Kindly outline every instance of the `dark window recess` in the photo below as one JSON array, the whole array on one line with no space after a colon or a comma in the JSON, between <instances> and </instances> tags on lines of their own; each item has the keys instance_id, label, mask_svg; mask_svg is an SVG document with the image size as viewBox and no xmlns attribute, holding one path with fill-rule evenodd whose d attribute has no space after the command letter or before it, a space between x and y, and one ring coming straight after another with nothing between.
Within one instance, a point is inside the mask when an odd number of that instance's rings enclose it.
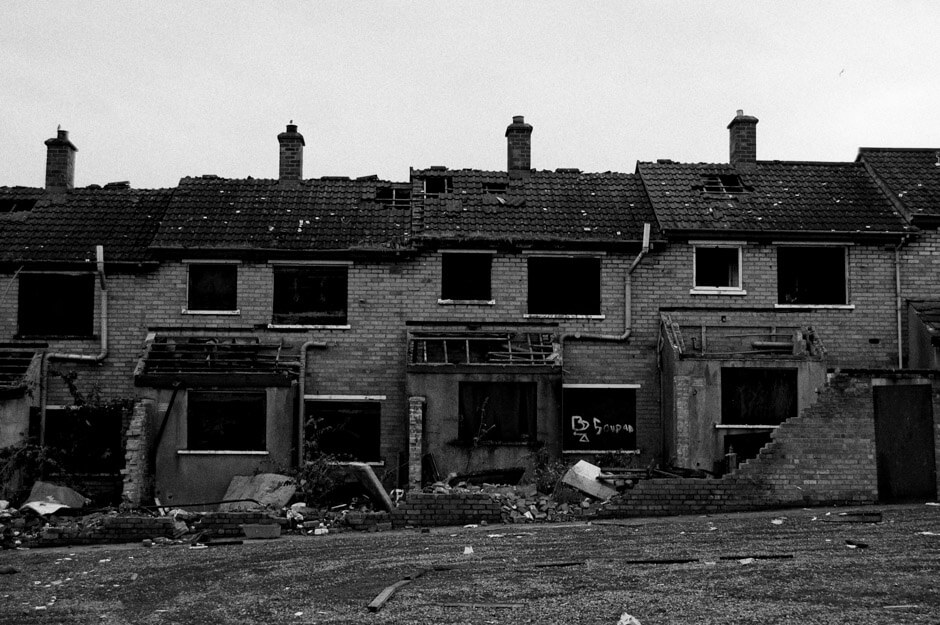
<instances>
[{"instance_id":1,"label":"dark window recess","mask_svg":"<svg viewBox=\"0 0 940 625\"><path fill-rule=\"evenodd\" d=\"M26 212L31 211L37 202L37 199L0 199L0 213Z\"/></svg>"},{"instance_id":2,"label":"dark window recess","mask_svg":"<svg viewBox=\"0 0 940 625\"><path fill-rule=\"evenodd\" d=\"M797 415L798 408L797 395L797 370L791 369L733 368L721 368L721 389L722 425L777 425ZM734 451L740 460L756 457L760 450L771 438L771 432L747 432L735 434L726 434L724 438L724 452Z\"/></svg>"},{"instance_id":3,"label":"dark window recess","mask_svg":"<svg viewBox=\"0 0 940 625\"><path fill-rule=\"evenodd\" d=\"M195 311L233 311L237 309L237 264L189 264L188 300L187 309Z\"/></svg>"},{"instance_id":4,"label":"dark window recess","mask_svg":"<svg viewBox=\"0 0 940 625\"><path fill-rule=\"evenodd\" d=\"M274 286L273 323L288 325L345 325L347 321L347 300L348 272L346 266L320 266L322 267L274 268Z\"/></svg>"},{"instance_id":5,"label":"dark window recess","mask_svg":"<svg viewBox=\"0 0 940 625\"><path fill-rule=\"evenodd\" d=\"M460 441L467 444L508 442L515 443L533 443L537 440L536 411L536 383L508 383L462 382L459 385L459 420L458 435Z\"/></svg>"},{"instance_id":6,"label":"dark window recess","mask_svg":"<svg viewBox=\"0 0 940 625\"><path fill-rule=\"evenodd\" d=\"M614 388L564 388L563 393L563 449L568 450L630 450L636 448L636 389Z\"/></svg>"},{"instance_id":7,"label":"dark window recess","mask_svg":"<svg viewBox=\"0 0 940 625\"><path fill-rule=\"evenodd\" d=\"M188 395L187 422L188 450L215 450L262 451L266 449L266 401L264 392L226 392L190 391Z\"/></svg>"},{"instance_id":8,"label":"dark window recess","mask_svg":"<svg viewBox=\"0 0 940 625\"><path fill-rule=\"evenodd\" d=\"M317 400L307 402L305 435L308 450L316 450L333 456L337 461L380 462L381 403L373 401L335 401Z\"/></svg>"},{"instance_id":9,"label":"dark window recess","mask_svg":"<svg viewBox=\"0 0 940 625\"><path fill-rule=\"evenodd\" d=\"M739 250L736 248L718 248L696 247L695 252L695 287L730 288L740 288Z\"/></svg>"},{"instance_id":10,"label":"dark window recess","mask_svg":"<svg viewBox=\"0 0 940 625\"><path fill-rule=\"evenodd\" d=\"M546 258L528 258L528 314L599 315L601 311L600 288L601 284L600 273L601 266L599 258Z\"/></svg>"},{"instance_id":11,"label":"dark window recess","mask_svg":"<svg viewBox=\"0 0 940 625\"><path fill-rule=\"evenodd\" d=\"M93 335L95 278L94 274L75 275L53 274L20 274L19 281L18 316L19 334L29 336L81 336L85 337Z\"/></svg>"},{"instance_id":12,"label":"dark window recess","mask_svg":"<svg viewBox=\"0 0 940 625\"><path fill-rule=\"evenodd\" d=\"M401 208L406 208L410 206L411 194L411 190L391 187L380 187L376 189L375 198L377 202L386 205Z\"/></svg>"},{"instance_id":13,"label":"dark window recess","mask_svg":"<svg viewBox=\"0 0 940 625\"><path fill-rule=\"evenodd\" d=\"M846 250L841 247L780 247L777 254L778 302L782 304L807 305L847 305L846 274Z\"/></svg>"},{"instance_id":14,"label":"dark window recess","mask_svg":"<svg viewBox=\"0 0 940 625\"><path fill-rule=\"evenodd\" d=\"M491 194L505 194L509 186L505 183L491 183L482 183L484 193Z\"/></svg>"},{"instance_id":15,"label":"dark window recess","mask_svg":"<svg viewBox=\"0 0 940 625\"><path fill-rule=\"evenodd\" d=\"M491 300L491 269L492 255L488 254L458 253L443 253L442 258L441 298L447 300Z\"/></svg>"},{"instance_id":16,"label":"dark window recess","mask_svg":"<svg viewBox=\"0 0 940 625\"><path fill-rule=\"evenodd\" d=\"M448 176L435 176L426 178L424 182L425 193L429 196L435 196L443 194L451 193L453 188L452 181L452 177Z\"/></svg>"},{"instance_id":17,"label":"dark window recess","mask_svg":"<svg viewBox=\"0 0 940 625\"><path fill-rule=\"evenodd\" d=\"M701 175L702 185L701 190L707 193L731 194L742 193L752 190L743 184L739 175L735 174L718 174L706 175Z\"/></svg>"},{"instance_id":18,"label":"dark window recess","mask_svg":"<svg viewBox=\"0 0 940 625\"><path fill-rule=\"evenodd\" d=\"M122 429L123 409L120 405L95 407L83 406L78 408L60 409L46 409L44 445L61 452L61 471L67 473L118 473L124 466L124 455L122 441ZM41 417L37 414L40 422L36 430L36 435L41 427Z\"/></svg>"}]
</instances>

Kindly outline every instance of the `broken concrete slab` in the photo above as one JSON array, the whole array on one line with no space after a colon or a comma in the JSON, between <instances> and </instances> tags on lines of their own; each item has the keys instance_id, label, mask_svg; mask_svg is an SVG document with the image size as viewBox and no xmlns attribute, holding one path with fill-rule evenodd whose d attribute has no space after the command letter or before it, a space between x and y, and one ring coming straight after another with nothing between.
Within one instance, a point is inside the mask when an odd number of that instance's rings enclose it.
<instances>
[{"instance_id":1,"label":"broken concrete slab","mask_svg":"<svg viewBox=\"0 0 940 625\"><path fill-rule=\"evenodd\" d=\"M366 490L373 502L390 512L394 509L394 505L390 497L370 465L360 462L351 462L346 465L349 470Z\"/></svg>"},{"instance_id":2,"label":"broken concrete slab","mask_svg":"<svg viewBox=\"0 0 940 625\"><path fill-rule=\"evenodd\" d=\"M224 500L247 499L256 500L266 507L279 510L287 504L296 491L296 485L290 477L284 475L271 473L263 473L250 476L234 476L231 481L223 498ZM257 509L257 505L249 501L220 504L219 510L223 512L231 512Z\"/></svg>"},{"instance_id":3,"label":"broken concrete slab","mask_svg":"<svg viewBox=\"0 0 940 625\"><path fill-rule=\"evenodd\" d=\"M576 489L597 499L606 500L618 493L617 489L601 482L597 479L601 474L601 469L597 466L582 460L572 466L562 479L563 483Z\"/></svg>"},{"instance_id":4,"label":"broken concrete slab","mask_svg":"<svg viewBox=\"0 0 940 625\"><path fill-rule=\"evenodd\" d=\"M39 502L60 504L66 507L77 509L83 508L90 500L73 489L51 483L40 481L36 481L33 486L27 499L28 502Z\"/></svg>"}]
</instances>

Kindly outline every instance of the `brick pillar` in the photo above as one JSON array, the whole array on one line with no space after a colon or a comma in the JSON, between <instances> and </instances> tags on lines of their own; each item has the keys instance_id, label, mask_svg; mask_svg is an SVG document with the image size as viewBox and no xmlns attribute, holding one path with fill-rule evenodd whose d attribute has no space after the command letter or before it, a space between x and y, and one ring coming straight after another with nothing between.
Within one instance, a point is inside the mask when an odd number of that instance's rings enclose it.
<instances>
[{"instance_id":1,"label":"brick pillar","mask_svg":"<svg viewBox=\"0 0 940 625\"><path fill-rule=\"evenodd\" d=\"M423 433L425 397L421 396L411 396L409 400L409 415L408 419L409 437L409 490L420 490L422 479Z\"/></svg>"},{"instance_id":2,"label":"brick pillar","mask_svg":"<svg viewBox=\"0 0 940 625\"><path fill-rule=\"evenodd\" d=\"M151 417L154 403L150 400L142 400L135 403L130 423L127 428L125 452L125 468L121 470L123 477L123 494L127 501L133 505L138 506L144 503L148 503L152 495L153 485L149 462Z\"/></svg>"}]
</instances>

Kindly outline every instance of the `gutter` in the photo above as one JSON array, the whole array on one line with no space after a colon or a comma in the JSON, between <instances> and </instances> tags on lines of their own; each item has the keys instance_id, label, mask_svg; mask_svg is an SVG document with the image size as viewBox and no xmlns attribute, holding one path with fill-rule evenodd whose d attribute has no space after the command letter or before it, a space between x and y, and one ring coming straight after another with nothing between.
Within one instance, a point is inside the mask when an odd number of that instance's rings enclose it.
<instances>
[{"instance_id":1,"label":"gutter","mask_svg":"<svg viewBox=\"0 0 940 625\"><path fill-rule=\"evenodd\" d=\"M324 341L315 341L311 340L304 343L300 348L300 371L298 383L298 387L297 432L297 467L302 466L304 462L304 441L305 391L306 387L305 383L307 368L307 353L311 348L326 349L328 344Z\"/></svg>"},{"instance_id":2,"label":"gutter","mask_svg":"<svg viewBox=\"0 0 940 625\"><path fill-rule=\"evenodd\" d=\"M632 263L628 270L624 280L624 330L622 334L618 335L597 334L576 332L561 334L559 340L562 350L566 340L572 339L579 340L585 339L590 340L610 341L623 342L628 340L632 333L632 275L644 256L649 252L651 225L647 222L644 226L642 249Z\"/></svg>"}]
</instances>

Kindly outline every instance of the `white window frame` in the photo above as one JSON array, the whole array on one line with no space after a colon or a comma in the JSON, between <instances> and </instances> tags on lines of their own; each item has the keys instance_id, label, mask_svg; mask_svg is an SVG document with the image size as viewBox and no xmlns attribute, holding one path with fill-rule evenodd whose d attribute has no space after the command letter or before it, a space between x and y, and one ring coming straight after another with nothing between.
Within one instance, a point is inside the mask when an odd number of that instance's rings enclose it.
<instances>
[{"instance_id":1,"label":"white window frame","mask_svg":"<svg viewBox=\"0 0 940 625\"><path fill-rule=\"evenodd\" d=\"M743 249L746 243L737 241L689 241L693 248L692 261L692 279L693 285L690 291L690 295L714 295L743 296L747 294L743 286ZM738 284L734 286L721 287L697 286L697 257L699 248L712 249L736 249L738 253Z\"/></svg>"},{"instance_id":2,"label":"white window frame","mask_svg":"<svg viewBox=\"0 0 940 625\"><path fill-rule=\"evenodd\" d=\"M235 309L231 310L219 309L221 310L197 310L189 309L190 286L189 269L191 265L234 265L239 266L242 264L240 260L222 259L185 259L181 261L186 267L186 305L181 310L181 314L188 315L232 316L238 316L242 313L237 305ZM236 267L236 305L238 301L238 290L239 272Z\"/></svg>"}]
</instances>

